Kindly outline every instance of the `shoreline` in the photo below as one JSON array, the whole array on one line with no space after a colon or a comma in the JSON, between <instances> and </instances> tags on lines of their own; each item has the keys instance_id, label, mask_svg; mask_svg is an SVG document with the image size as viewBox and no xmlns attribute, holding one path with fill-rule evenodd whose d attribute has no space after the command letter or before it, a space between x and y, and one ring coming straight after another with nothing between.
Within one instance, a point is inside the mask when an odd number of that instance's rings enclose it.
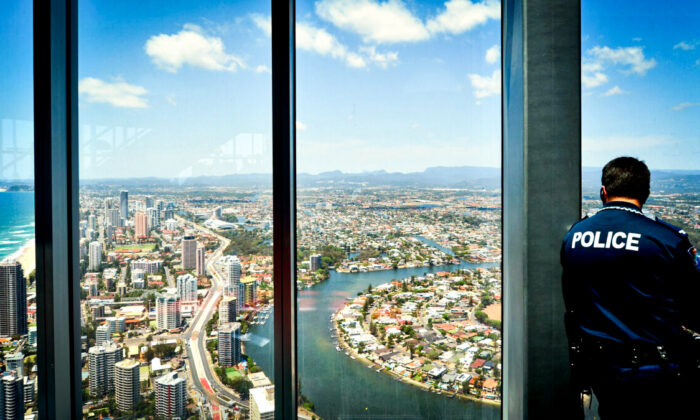
<instances>
[{"instance_id":1,"label":"shoreline","mask_svg":"<svg viewBox=\"0 0 700 420\"><path fill-rule=\"evenodd\" d=\"M343 308L339 308L335 313L334 311L332 321L338 342L340 347L354 357L354 359L366 365L371 366L376 373L380 373L375 370L375 368L381 368L381 373L385 374L404 383L420 388L427 392L431 392L431 387L421 382L418 382L410 378L403 377L385 369L383 366L369 360L355 351L356 350L346 343L338 326L336 319L337 315ZM479 398L469 395L447 392L442 392L442 394L435 394L438 395L443 395L447 398L453 395L457 398L465 400L497 406L501 406L502 405L501 401L490 400L483 398Z\"/></svg>"},{"instance_id":2,"label":"shoreline","mask_svg":"<svg viewBox=\"0 0 700 420\"><path fill-rule=\"evenodd\" d=\"M20 263L23 269L25 276L28 276L36 267L36 250L35 239L33 238L26 242L16 251L3 258L2 262L16 261Z\"/></svg>"}]
</instances>

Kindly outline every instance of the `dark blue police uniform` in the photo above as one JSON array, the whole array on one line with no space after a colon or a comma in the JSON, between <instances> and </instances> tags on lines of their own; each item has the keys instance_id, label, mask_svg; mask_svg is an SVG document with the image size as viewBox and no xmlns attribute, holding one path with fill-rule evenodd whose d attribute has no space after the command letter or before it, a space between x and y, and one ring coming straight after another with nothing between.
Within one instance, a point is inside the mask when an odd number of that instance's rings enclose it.
<instances>
[{"instance_id":1,"label":"dark blue police uniform","mask_svg":"<svg viewBox=\"0 0 700 420\"><path fill-rule=\"evenodd\" d=\"M671 415L677 416L688 408L688 396L698 393L698 382L690 379L693 373L692 336L688 329L700 332L700 270L697 256L685 232L658 219L648 218L635 204L619 201L609 201L599 212L576 223L565 237L561 252L563 271L562 285L567 312L565 320L568 338L577 355L572 355L573 374L592 387L599 401L599 413L603 419L628 418L665 418ZM695 410L695 415L687 418L700 418L700 410Z\"/></svg>"}]
</instances>

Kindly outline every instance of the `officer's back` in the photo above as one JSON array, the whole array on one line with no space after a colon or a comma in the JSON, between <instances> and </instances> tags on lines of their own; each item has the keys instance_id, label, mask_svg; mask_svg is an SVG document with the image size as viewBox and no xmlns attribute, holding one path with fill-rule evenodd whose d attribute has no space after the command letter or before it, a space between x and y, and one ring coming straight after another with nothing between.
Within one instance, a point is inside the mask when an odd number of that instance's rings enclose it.
<instances>
[{"instance_id":1,"label":"officer's back","mask_svg":"<svg viewBox=\"0 0 700 420\"><path fill-rule=\"evenodd\" d=\"M609 162L603 170L601 195L604 205L602 210L574 225L563 241L561 255L563 270L562 286L567 310L566 327L571 347L574 379L586 386L591 386L599 401L599 413L604 420L612 418L660 418L684 410L684 396L690 382L686 379L688 336L685 327L697 329L700 324L695 304L700 288L700 281L692 246L683 231L658 219L654 220L643 214L641 209L649 195L650 174L645 164L633 158L623 157ZM671 405L658 398L655 393L664 389L672 389L674 401Z\"/></svg>"}]
</instances>

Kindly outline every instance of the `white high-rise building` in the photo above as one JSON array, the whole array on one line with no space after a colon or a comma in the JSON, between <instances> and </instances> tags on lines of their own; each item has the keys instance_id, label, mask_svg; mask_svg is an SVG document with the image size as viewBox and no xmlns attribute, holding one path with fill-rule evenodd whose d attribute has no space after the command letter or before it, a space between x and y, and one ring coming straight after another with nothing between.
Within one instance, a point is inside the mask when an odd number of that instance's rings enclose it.
<instances>
[{"instance_id":1,"label":"white high-rise building","mask_svg":"<svg viewBox=\"0 0 700 420\"><path fill-rule=\"evenodd\" d=\"M136 269L140 269L147 273L151 274L155 274L159 272L162 268L163 264L162 260L149 260L142 258L131 262L131 266L132 272Z\"/></svg>"},{"instance_id":2,"label":"white high-rise building","mask_svg":"<svg viewBox=\"0 0 700 420\"><path fill-rule=\"evenodd\" d=\"M99 270L102 260L102 244L97 241L92 241L89 246L89 270Z\"/></svg>"},{"instance_id":3,"label":"white high-rise building","mask_svg":"<svg viewBox=\"0 0 700 420\"><path fill-rule=\"evenodd\" d=\"M227 367L235 365L239 363L241 358L240 323L232 322L220 326L218 330L218 352L219 364L222 366Z\"/></svg>"},{"instance_id":4,"label":"white high-rise building","mask_svg":"<svg viewBox=\"0 0 700 420\"><path fill-rule=\"evenodd\" d=\"M115 375L115 364L123 359L123 352L122 348L112 343L103 345L93 346L88 351L89 375L89 389L91 395L104 395L115 390L114 381Z\"/></svg>"},{"instance_id":5,"label":"white high-rise building","mask_svg":"<svg viewBox=\"0 0 700 420\"><path fill-rule=\"evenodd\" d=\"M206 273L206 251L205 247L199 245L196 250L196 260L195 269L197 276L204 276Z\"/></svg>"},{"instance_id":6,"label":"white high-rise building","mask_svg":"<svg viewBox=\"0 0 700 420\"><path fill-rule=\"evenodd\" d=\"M185 418L186 396L186 380L184 376L179 376L177 372L170 372L156 379L154 385L156 397L156 416L171 419L175 417Z\"/></svg>"},{"instance_id":7,"label":"white high-rise building","mask_svg":"<svg viewBox=\"0 0 700 420\"><path fill-rule=\"evenodd\" d=\"M230 296L224 296L219 304L219 325L220 325L236 321L237 313L237 308L236 297Z\"/></svg>"},{"instance_id":8,"label":"white high-rise building","mask_svg":"<svg viewBox=\"0 0 700 420\"><path fill-rule=\"evenodd\" d=\"M108 322L107 324L99 325L96 329L96 345L102 345L106 343L111 343L112 341L111 337L112 331L111 326Z\"/></svg>"},{"instance_id":9,"label":"white high-rise building","mask_svg":"<svg viewBox=\"0 0 700 420\"><path fill-rule=\"evenodd\" d=\"M180 305L180 301L178 296L170 294L156 295L156 314L157 330L172 329L179 327L181 322Z\"/></svg>"},{"instance_id":10,"label":"white high-rise building","mask_svg":"<svg viewBox=\"0 0 700 420\"><path fill-rule=\"evenodd\" d=\"M88 217L88 223L87 225L89 229L96 230L97 226L96 221L96 217L94 214L90 214Z\"/></svg>"},{"instance_id":11,"label":"white high-rise building","mask_svg":"<svg viewBox=\"0 0 700 420\"><path fill-rule=\"evenodd\" d=\"M232 296L237 298L237 310L239 313L244 300L239 296L241 272L241 265L239 259L235 256L228 256L224 263L225 284L224 287L224 296Z\"/></svg>"},{"instance_id":12,"label":"white high-rise building","mask_svg":"<svg viewBox=\"0 0 700 420\"><path fill-rule=\"evenodd\" d=\"M106 222L107 224L112 226L117 227L121 226L121 218L119 210L113 208L106 211Z\"/></svg>"},{"instance_id":13,"label":"white high-rise building","mask_svg":"<svg viewBox=\"0 0 700 420\"><path fill-rule=\"evenodd\" d=\"M24 408L24 390L23 377L18 375L15 371L12 371L0 377L0 419L7 420L23 420L25 411Z\"/></svg>"},{"instance_id":14,"label":"white high-rise building","mask_svg":"<svg viewBox=\"0 0 700 420\"><path fill-rule=\"evenodd\" d=\"M190 302L197 301L197 278L189 274L185 274L177 277L177 291L181 301L186 302Z\"/></svg>"},{"instance_id":15,"label":"white high-rise building","mask_svg":"<svg viewBox=\"0 0 700 420\"><path fill-rule=\"evenodd\" d=\"M159 227L160 225L160 215L158 210L154 208L150 207L151 208L147 208L148 221L149 229L155 229Z\"/></svg>"},{"instance_id":16,"label":"white high-rise building","mask_svg":"<svg viewBox=\"0 0 700 420\"><path fill-rule=\"evenodd\" d=\"M109 325L110 329L112 333L118 333L126 331L126 317L107 317L106 320L106 324Z\"/></svg>"},{"instance_id":17,"label":"white high-rise building","mask_svg":"<svg viewBox=\"0 0 700 420\"><path fill-rule=\"evenodd\" d=\"M140 375L139 362L133 359L126 359L115 364L115 397L117 406L120 411L127 412L131 412L134 408L138 401L140 396Z\"/></svg>"},{"instance_id":18,"label":"white high-rise building","mask_svg":"<svg viewBox=\"0 0 700 420\"><path fill-rule=\"evenodd\" d=\"M194 236L189 235L183 237L182 242L182 267L186 270L195 268L196 264L196 252L197 242Z\"/></svg>"},{"instance_id":19,"label":"white high-rise building","mask_svg":"<svg viewBox=\"0 0 700 420\"><path fill-rule=\"evenodd\" d=\"M250 402L250 420L273 420L274 418L275 403L274 398L274 384L266 386L255 388L249 390Z\"/></svg>"},{"instance_id":20,"label":"white high-rise building","mask_svg":"<svg viewBox=\"0 0 700 420\"><path fill-rule=\"evenodd\" d=\"M19 377L25 376L24 365L24 354L21 352L16 352L5 356L6 367L6 371L16 371Z\"/></svg>"}]
</instances>

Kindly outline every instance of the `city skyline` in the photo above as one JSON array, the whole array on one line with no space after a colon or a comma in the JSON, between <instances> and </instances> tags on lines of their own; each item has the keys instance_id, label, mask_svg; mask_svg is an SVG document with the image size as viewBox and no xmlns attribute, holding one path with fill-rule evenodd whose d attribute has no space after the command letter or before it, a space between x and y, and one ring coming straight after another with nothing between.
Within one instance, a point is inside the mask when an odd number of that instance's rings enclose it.
<instances>
[{"instance_id":1,"label":"city skyline","mask_svg":"<svg viewBox=\"0 0 700 420\"><path fill-rule=\"evenodd\" d=\"M324 0L297 4L297 131L299 172L419 171L431 166L500 165L499 4L461 0L422 2L368 0L351 2ZM154 5L100 4L80 3L80 54L81 178L160 176L170 178L237 173L269 173L271 132L269 4L253 2L175 6L163 11ZM688 81L697 74L700 50L691 22L700 12L700 6L685 1L683 14L668 6L648 2L634 19L619 21L626 5L592 1L582 4L582 46L583 164L598 167L614 155L635 154L656 169L700 169L693 157L699 150L700 138L693 122L700 110L700 88ZM9 64L1 83L12 100L0 104L0 116L21 121L31 121L31 30L6 20L31 13L31 8L17 1L0 30L11 46L1 55ZM31 146L31 129L3 121L4 134ZM31 178L31 158L27 157L26 173L19 178Z\"/></svg>"}]
</instances>

